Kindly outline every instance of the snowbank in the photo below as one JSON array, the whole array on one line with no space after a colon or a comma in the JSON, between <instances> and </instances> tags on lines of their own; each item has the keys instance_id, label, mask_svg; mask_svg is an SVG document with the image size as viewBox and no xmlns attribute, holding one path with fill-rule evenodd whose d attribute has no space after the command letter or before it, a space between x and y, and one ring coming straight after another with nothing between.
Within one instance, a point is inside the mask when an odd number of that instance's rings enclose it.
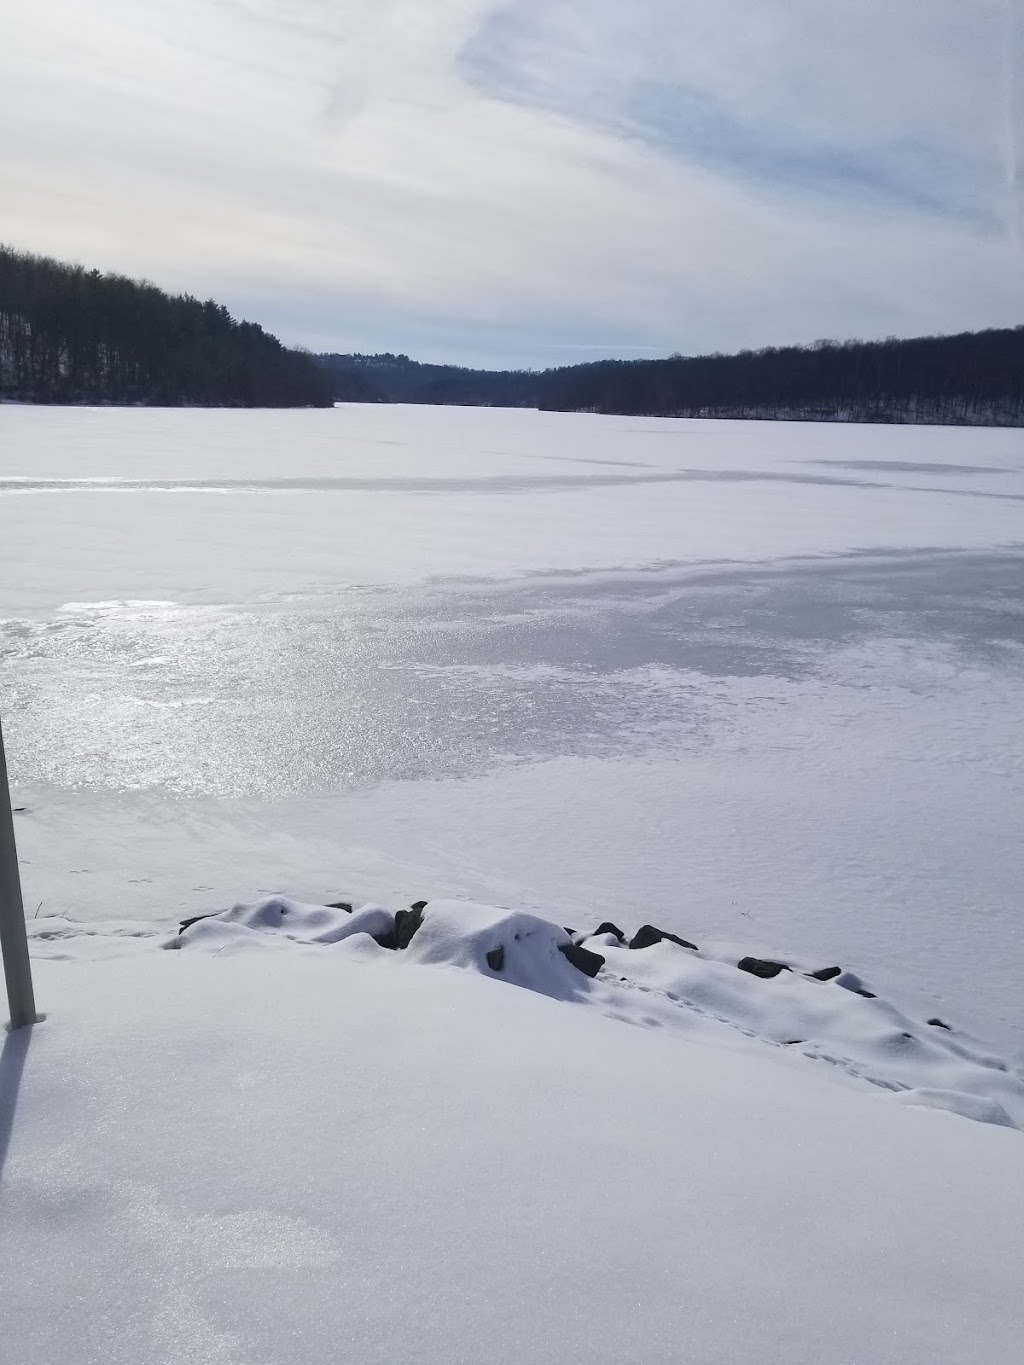
<instances>
[{"instance_id":1,"label":"snowbank","mask_svg":"<svg viewBox=\"0 0 1024 1365\"><path fill-rule=\"evenodd\" d=\"M780 1051L823 1064L832 1073L901 1097L902 1102L946 1109L975 1120L1024 1129L1024 1077L1010 1062L963 1029L934 1014L922 1020L868 989L860 976L839 966L753 957L737 945L708 945L701 949L681 937L644 924L629 939L617 925L601 926L602 933L577 933L534 914L458 901L417 902L414 910L393 913L373 904L354 910L309 906L279 896L190 922L166 942L168 948L210 950L346 944L359 935L387 949L405 949L381 959L395 966L427 965L460 968L566 1001L584 1002L614 1019L730 1046L753 1040L777 1059Z\"/></svg>"},{"instance_id":2,"label":"snowbank","mask_svg":"<svg viewBox=\"0 0 1024 1365\"><path fill-rule=\"evenodd\" d=\"M196 923L171 939L108 934L108 957L94 961L98 934L89 926L78 958L72 925L34 922L37 987L46 1022L8 1038L0 1065L0 1301L5 1359L20 1365L321 1365L321 1361L555 1363L643 1360L646 1365L900 1361L902 1365L1010 1364L1019 1358L1019 1286L1024 1265L1020 1134L999 1126L894 1103L886 1092L741 1032L758 999L776 1001L775 1020L800 997L836 1005L803 1015L820 1029L851 1011L882 1007L831 982L800 982L794 972L763 980L665 941L645 950L598 945L608 964L592 981L564 959L565 930L534 915L432 904L403 951L383 949L367 931L336 937L344 925L380 926L379 907L348 914L279 900ZM704 985L703 1010L672 995ZM562 997L569 971L579 979L570 1005ZM508 954L498 971L486 959L500 945Z\"/></svg>"}]
</instances>

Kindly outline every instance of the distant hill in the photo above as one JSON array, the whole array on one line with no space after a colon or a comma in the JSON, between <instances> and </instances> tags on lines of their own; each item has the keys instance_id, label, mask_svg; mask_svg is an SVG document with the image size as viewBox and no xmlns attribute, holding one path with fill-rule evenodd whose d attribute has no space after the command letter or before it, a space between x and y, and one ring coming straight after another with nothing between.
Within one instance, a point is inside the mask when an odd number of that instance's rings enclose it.
<instances>
[{"instance_id":1,"label":"distant hill","mask_svg":"<svg viewBox=\"0 0 1024 1365\"><path fill-rule=\"evenodd\" d=\"M186 295L170 296L153 285L0 247L0 399L47 403L95 403L259 407L330 406L333 400L323 371L308 354L289 349L255 323L235 321L223 306Z\"/></svg>"},{"instance_id":2,"label":"distant hill","mask_svg":"<svg viewBox=\"0 0 1024 1365\"><path fill-rule=\"evenodd\" d=\"M335 400L340 401L482 406L539 406L539 372L478 370L451 365L430 364L413 361L407 355L386 353L373 355L324 353L314 357L328 375Z\"/></svg>"},{"instance_id":3,"label":"distant hill","mask_svg":"<svg viewBox=\"0 0 1024 1365\"><path fill-rule=\"evenodd\" d=\"M403 355L318 355L337 401L391 402L491 406L528 406L551 410L659 416L1024 426L1024 327L945 336L877 341L820 341L810 345L690 357L675 355L659 360L606 360L539 371L491 371L418 363Z\"/></svg>"}]
</instances>

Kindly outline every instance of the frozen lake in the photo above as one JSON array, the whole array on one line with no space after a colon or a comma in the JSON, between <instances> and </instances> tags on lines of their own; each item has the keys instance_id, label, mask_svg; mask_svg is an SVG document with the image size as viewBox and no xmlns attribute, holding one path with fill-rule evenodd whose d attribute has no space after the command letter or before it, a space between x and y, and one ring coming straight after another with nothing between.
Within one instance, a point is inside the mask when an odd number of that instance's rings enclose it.
<instances>
[{"instance_id":1,"label":"frozen lake","mask_svg":"<svg viewBox=\"0 0 1024 1365\"><path fill-rule=\"evenodd\" d=\"M277 889L310 900L359 893L394 902L443 894L536 907L582 924L616 914L763 949L815 951L1021 1047L1018 989L1024 976L1020 835L1024 810L1024 432L689 422L482 410L344 406L324 413L0 408L0 686L29 913L172 919Z\"/></svg>"}]
</instances>

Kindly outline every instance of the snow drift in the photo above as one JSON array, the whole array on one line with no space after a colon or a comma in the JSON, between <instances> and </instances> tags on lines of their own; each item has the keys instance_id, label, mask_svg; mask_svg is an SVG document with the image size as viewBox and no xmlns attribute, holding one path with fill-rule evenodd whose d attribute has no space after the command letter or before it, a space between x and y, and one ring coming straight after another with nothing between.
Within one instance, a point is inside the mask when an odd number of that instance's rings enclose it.
<instances>
[{"instance_id":1,"label":"snow drift","mask_svg":"<svg viewBox=\"0 0 1024 1365\"><path fill-rule=\"evenodd\" d=\"M319 907L274 897L185 923L179 933L165 942L168 948L221 952L230 949L352 944L359 937L394 953L394 965L459 968L565 1001L584 1003L623 1021L729 1044L741 1036L822 1064L854 1080L901 1096L902 1102L946 1109L975 1120L1024 1129L1024 1076L983 1042L935 1015L920 1020L868 989L859 975L838 966L755 957L727 944L700 948L681 937L644 924L629 940L617 925L600 925L601 933L578 933L531 913L456 901L416 902L412 909L393 913L378 905Z\"/></svg>"}]
</instances>

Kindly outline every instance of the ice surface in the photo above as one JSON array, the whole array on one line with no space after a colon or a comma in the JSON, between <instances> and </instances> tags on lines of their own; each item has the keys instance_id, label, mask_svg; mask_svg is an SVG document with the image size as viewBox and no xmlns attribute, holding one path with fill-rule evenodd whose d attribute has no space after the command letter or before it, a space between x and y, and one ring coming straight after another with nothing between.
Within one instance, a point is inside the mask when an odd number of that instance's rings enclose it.
<instances>
[{"instance_id":1,"label":"ice surface","mask_svg":"<svg viewBox=\"0 0 1024 1365\"><path fill-rule=\"evenodd\" d=\"M183 603L231 603L453 577L504 578L529 573L614 570L656 564L750 561L871 549L978 548L1021 542L1024 452L1019 431L679 421L498 410L346 405L324 413L0 408L0 611L48 613L65 602L170 598ZM867 457L893 464L891 474L831 464Z\"/></svg>"},{"instance_id":2,"label":"ice surface","mask_svg":"<svg viewBox=\"0 0 1024 1365\"><path fill-rule=\"evenodd\" d=\"M677 930L837 960L1016 1049L1024 1046L1018 1002L1024 959L1020 911L1019 811L1024 808L1024 440L1020 432L684 422L480 410L350 407L315 414L4 408L0 413L0 673L28 913L93 918L193 915L271 892L319 901L350 894L387 904L433 895L541 907L570 923L624 912Z\"/></svg>"}]
</instances>

